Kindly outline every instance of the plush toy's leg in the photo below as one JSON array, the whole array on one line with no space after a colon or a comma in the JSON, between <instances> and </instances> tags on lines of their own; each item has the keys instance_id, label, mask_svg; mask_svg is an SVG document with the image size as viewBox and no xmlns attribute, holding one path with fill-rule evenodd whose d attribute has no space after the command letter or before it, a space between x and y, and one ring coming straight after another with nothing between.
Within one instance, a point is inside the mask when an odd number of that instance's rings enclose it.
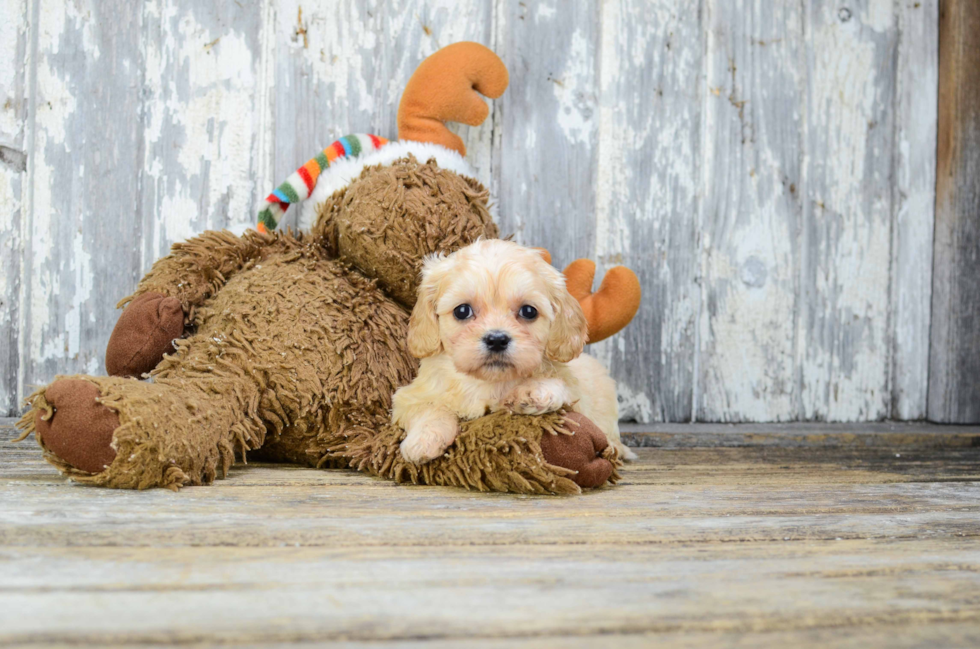
<instances>
[{"instance_id":1,"label":"plush toy's leg","mask_svg":"<svg viewBox=\"0 0 980 649\"><path fill-rule=\"evenodd\" d=\"M84 438L79 445L93 446L103 433L79 423L79 418L55 411L52 445L48 446L43 429L51 413L46 393L77 392L57 383L32 396L32 410L23 421L28 430L37 427L50 459L59 469L84 481L113 487L142 487L208 483L232 462L235 455L260 448L270 435L270 455L311 464L330 463L325 450L354 427L373 426L378 417L387 417L393 390L410 380L415 364L400 343L407 331L408 313L385 297L375 285L336 262L324 258L318 249L306 249L300 254L278 255L231 279L216 296L197 309L195 334L178 342L176 353L163 358L147 382L118 378L76 377L98 389L82 401L86 411L97 411L93 400L117 414L120 423L111 436L115 458L107 469L91 476L56 453L53 440Z\"/></svg>"},{"instance_id":2,"label":"plush toy's leg","mask_svg":"<svg viewBox=\"0 0 980 649\"><path fill-rule=\"evenodd\" d=\"M61 377L29 398L32 407L20 421L25 435L33 430L45 452L45 458L61 471L78 481L108 487L141 489L161 486L175 489L184 485L208 484L228 470L236 457L261 445L265 435L265 426L257 415L260 400L256 385L237 374L219 372L212 376L179 376L150 383L115 377Z\"/></svg>"},{"instance_id":3,"label":"plush toy's leg","mask_svg":"<svg viewBox=\"0 0 980 649\"><path fill-rule=\"evenodd\" d=\"M31 399L37 406L25 423L35 425L38 441L51 457L59 458L61 462L80 471L93 474L103 472L116 458L116 452L112 445L113 434L120 424L118 414L98 402L101 396L97 384L83 379L67 378L57 381Z\"/></svg>"},{"instance_id":4,"label":"plush toy's leg","mask_svg":"<svg viewBox=\"0 0 980 649\"><path fill-rule=\"evenodd\" d=\"M203 331L179 342L176 353L162 362L151 383L123 377L62 377L28 397L31 408L19 422L26 435L34 430L49 462L77 481L118 488L177 487L209 483L227 471L236 458L263 445L267 426L260 414L269 401L263 398L263 379L248 363L242 362L247 341L229 344L209 331Z\"/></svg>"},{"instance_id":5,"label":"plush toy's leg","mask_svg":"<svg viewBox=\"0 0 980 649\"><path fill-rule=\"evenodd\" d=\"M542 434L539 443L542 453L549 464L558 466L577 472L570 478L580 487L593 488L601 486L613 477L615 469L620 459L610 446L607 437L595 424L582 414L573 412L567 415L564 427L569 434Z\"/></svg>"}]
</instances>

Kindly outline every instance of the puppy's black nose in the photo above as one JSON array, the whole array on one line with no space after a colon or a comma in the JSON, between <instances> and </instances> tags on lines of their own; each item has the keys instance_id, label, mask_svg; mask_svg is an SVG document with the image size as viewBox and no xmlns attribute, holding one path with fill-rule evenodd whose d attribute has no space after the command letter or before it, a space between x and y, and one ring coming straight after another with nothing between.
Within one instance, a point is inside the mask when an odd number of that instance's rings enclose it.
<instances>
[{"instance_id":1,"label":"puppy's black nose","mask_svg":"<svg viewBox=\"0 0 980 649\"><path fill-rule=\"evenodd\" d=\"M512 338L507 334L500 331L490 331L484 335L482 340L487 349L492 352L502 352L506 350Z\"/></svg>"}]
</instances>

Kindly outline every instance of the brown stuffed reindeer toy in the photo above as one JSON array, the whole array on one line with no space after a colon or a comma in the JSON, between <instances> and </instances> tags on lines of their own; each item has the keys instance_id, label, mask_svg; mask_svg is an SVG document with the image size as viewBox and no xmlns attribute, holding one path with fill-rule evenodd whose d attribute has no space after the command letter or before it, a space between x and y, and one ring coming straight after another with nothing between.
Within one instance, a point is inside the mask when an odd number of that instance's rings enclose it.
<instances>
[{"instance_id":1,"label":"brown stuffed reindeer toy","mask_svg":"<svg viewBox=\"0 0 980 649\"><path fill-rule=\"evenodd\" d=\"M349 467L394 481L524 493L571 493L615 479L618 458L592 423L574 412L525 417L501 411L467 423L445 455L423 465L408 464L398 453L404 433L390 423L391 394L412 380L418 363L407 351L406 335L423 257L499 235L487 209L488 193L468 170L461 141L442 124L447 120L479 124L488 112L478 93L498 97L507 86L507 70L493 52L471 42L446 47L424 61L408 84L399 112L400 142L386 143L379 138L345 138L305 166L270 198L259 229L240 236L214 231L174 245L170 254L157 262L128 298L105 353L109 377L63 376L29 396L30 409L19 422L25 436L34 431L48 461L78 482L117 488L142 488L208 484L226 473L235 461L255 458L320 467ZM567 283L589 316L592 341L615 333L631 319L640 301L636 277L624 268L611 269L597 294L590 293L594 266L579 261ZM276 216L289 201L312 194L303 206L309 232L275 232Z\"/></svg>"}]
</instances>

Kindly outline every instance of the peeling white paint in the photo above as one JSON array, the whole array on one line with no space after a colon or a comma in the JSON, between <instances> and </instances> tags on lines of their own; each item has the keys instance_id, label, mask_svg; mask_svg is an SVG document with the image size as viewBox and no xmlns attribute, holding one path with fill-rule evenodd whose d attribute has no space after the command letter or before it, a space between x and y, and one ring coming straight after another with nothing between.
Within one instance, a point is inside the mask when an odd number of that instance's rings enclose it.
<instances>
[{"instance_id":1,"label":"peeling white paint","mask_svg":"<svg viewBox=\"0 0 980 649\"><path fill-rule=\"evenodd\" d=\"M61 295L61 285L58 279L58 267L54 265L56 260L65 260L64 255L55 255L52 234L55 220L61 216L55 212L52 202L52 193L56 190L54 170L47 161L46 149L49 142L58 143L57 136L64 137L63 126L59 120L44 115L38 110L38 126L35 138L33 177L31 181L35 188L31 205L31 242L33 267L30 276L30 329L29 336L30 346L28 352L34 358L43 361L62 356L63 352L58 349L42 353L41 349L46 337L46 331L51 323L50 305ZM39 89L41 75L39 70ZM51 128L45 128L46 122Z\"/></svg>"},{"instance_id":2,"label":"peeling white paint","mask_svg":"<svg viewBox=\"0 0 980 649\"><path fill-rule=\"evenodd\" d=\"M883 33L896 27L895 3L890 0L871 0L864 6L860 16L860 21L861 25L880 33Z\"/></svg>"},{"instance_id":3,"label":"peeling white paint","mask_svg":"<svg viewBox=\"0 0 980 649\"><path fill-rule=\"evenodd\" d=\"M162 232L165 241L171 242L184 241L198 234L198 229L193 225L192 217L197 213L198 205L188 194L181 182L177 180L174 185L174 191L160 196L160 208Z\"/></svg>"},{"instance_id":4,"label":"peeling white paint","mask_svg":"<svg viewBox=\"0 0 980 649\"><path fill-rule=\"evenodd\" d=\"M254 207L263 191L267 194L270 188L257 189L257 177L260 164L255 160L260 148L259 115L268 115L261 103L268 93L257 93L259 62L247 36L223 25L219 31L201 23L193 9L182 2L169 2L153 8L148 15L153 17L164 38L145 43L146 78L151 99L145 114L145 183L155 224L151 258L164 253L170 244L211 228L237 227L254 225Z\"/></svg>"},{"instance_id":5,"label":"peeling white paint","mask_svg":"<svg viewBox=\"0 0 980 649\"><path fill-rule=\"evenodd\" d=\"M4 256L10 259L21 255L19 233L15 227L13 220L14 215L20 210L21 204L19 196L15 194L12 179L13 175L8 170L0 168L0 250ZM4 303L0 308L0 327L15 327L13 320L13 309L7 306L12 301L10 296L16 295L17 288L14 282L14 278L5 273L0 272L0 298Z\"/></svg>"},{"instance_id":6,"label":"peeling white paint","mask_svg":"<svg viewBox=\"0 0 980 649\"><path fill-rule=\"evenodd\" d=\"M77 102L68 85L57 73L49 57L42 55L37 65L37 127L39 131L43 131L49 143L61 145L66 145L65 117L75 111L77 107Z\"/></svg>"},{"instance_id":7,"label":"peeling white paint","mask_svg":"<svg viewBox=\"0 0 980 649\"><path fill-rule=\"evenodd\" d=\"M13 63L18 60L18 45L23 43L26 36L26 2L8 3L0 11L0 61L6 62L0 68L0 144L9 145L13 143L13 135L22 132L22 124L18 117L16 105L21 99L14 94L14 87L17 81L18 73L23 71L22 67Z\"/></svg>"},{"instance_id":8,"label":"peeling white paint","mask_svg":"<svg viewBox=\"0 0 980 649\"><path fill-rule=\"evenodd\" d=\"M72 19L74 29L81 32L83 48L87 56L93 60L97 60L101 57L101 52L94 32L98 27L89 9L83 9L82 3L67 2L63 5L66 17ZM42 11L50 11L50 8L46 6Z\"/></svg>"},{"instance_id":9,"label":"peeling white paint","mask_svg":"<svg viewBox=\"0 0 980 649\"><path fill-rule=\"evenodd\" d=\"M593 115L595 107L594 94L593 46L581 30L576 30L571 38L566 64L558 79L552 80L558 107L556 122L570 143L588 144L592 142L594 135L594 122Z\"/></svg>"},{"instance_id":10,"label":"peeling white paint","mask_svg":"<svg viewBox=\"0 0 980 649\"><path fill-rule=\"evenodd\" d=\"M312 76L312 80L328 89L333 103L339 106L346 104L348 110L369 115L375 112L374 84L383 81L370 74L373 53L379 44L378 24L367 27L356 20L345 21L337 20L350 8L335 0L306 1L288 0L279 4L278 11L283 41L289 49L290 57L297 60L298 66ZM321 148L343 134L344 123L349 119L347 114L336 115L336 124L331 124L326 128L339 130L321 136L330 140L313 146ZM396 79L388 79L388 83L397 83Z\"/></svg>"},{"instance_id":11,"label":"peeling white paint","mask_svg":"<svg viewBox=\"0 0 980 649\"><path fill-rule=\"evenodd\" d=\"M936 165L938 64L938 0L926 0L903 8L899 16L900 33L897 75L896 137L899 145L896 175L896 221L893 228L892 263L892 365L891 369L892 417L903 419L920 419L926 417L929 383L923 378L928 376L930 341ZM933 392L941 392L941 388L934 386Z\"/></svg>"},{"instance_id":12,"label":"peeling white paint","mask_svg":"<svg viewBox=\"0 0 980 649\"><path fill-rule=\"evenodd\" d=\"M536 21L549 20L553 18L557 14L555 7L541 2L537 7L535 17Z\"/></svg>"},{"instance_id":13,"label":"peeling white paint","mask_svg":"<svg viewBox=\"0 0 980 649\"><path fill-rule=\"evenodd\" d=\"M27 231L26 220L29 214L29 197L24 189L29 186L27 173L0 166L0 275L0 299L3 303L0 314L0 413L13 414L18 412L21 402L24 371L21 361L26 325L26 303L27 288L24 281ZM28 44L30 39L27 16L28 6L27 0L6 3L0 14L0 61L20 61L21 65L5 65L0 72L0 142L28 154L27 94L28 72L34 62Z\"/></svg>"},{"instance_id":14,"label":"peeling white paint","mask_svg":"<svg viewBox=\"0 0 980 649\"><path fill-rule=\"evenodd\" d=\"M686 418L690 405L694 318L697 308L694 278L694 231L699 155L696 146L699 110L695 86L701 65L697 48L680 49L651 68L649 60L663 55L672 39L689 40L697 31L697 2L679 6L674 2L633 2L629 0L611 0L602 4L598 111L596 145L595 247L592 254L598 265L597 282L610 267L623 263L636 271L644 285L644 305L637 322L620 335L590 347L590 352L614 370L622 393L644 395L648 402L629 416L642 421L658 421L665 416ZM643 84L635 84L641 74Z\"/></svg>"},{"instance_id":15,"label":"peeling white paint","mask_svg":"<svg viewBox=\"0 0 980 649\"><path fill-rule=\"evenodd\" d=\"M259 36L261 47L257 97L258 117L258 141L256 186L253 205L259 205L278 181L275 178L275 130L272 126L274 122L275 108L274 104L276 36L276 13L274 0L262 0L261 24ZM247 221L250 228L253 224L253 218L250 214Z\"/></svg>"},{"instance_id":16,"label":"peeling white paint","mask_svg":"<svg viewBox=\"0 0 980 649\"><path fill-rule=\"evenodd\" d=\"M797 418L794 338L797 295L794 272L798 209L799 160L804 149L799 121L795 118L806 99L800 71L803 26L798 5L782 5L760 9L757 3L711 2L707 5L711 23L707 32L706 97L703 136L704 160L701 172L702 202L702 299L699 322L697 419L711 421L783 421Z\"/></svg>"},{"instance_id":17,"label":"peeling white paint","mask_svg":"<svg viewBox=\"0 0 980 649\"><path fill-rule=\"evenodd\" d=\"M141 246L145 267L175 242L208 228L252 225L256 203L283 177L340 134L368 130L394 138L394 115L403 86L421 58L452 41L473 40L493 45L510 63L512 86L482 127L455 126L482 181L504 191L504 222L526 243L548 246L558 262L591 255L598 263L598 277L618 262L635 267L645 285L642 315L625 333L590 348L619 377L623 416L649 422L674 412L694 388L700 417L719 419L873 419L887 415L922 416L926 392L935 138L935 0L916 6L877 0L849 7L814 0L801 6L740 1L654 0L520 4L395 0L384 7L341 0L264 0L257 6L221 0L212 6L180 0L147 0L138 7L138 45L120 55L120 36L96 19L97 4L52 0L39 11L30 162L29 192L21 200L21 176L0 167L0 252L24 256L22 288L0 276L0 298L21 300L21 386L49 379L37 372L99 371L106 288L99 276L117 270L93 243L91 227L97 218L124 219L131 208L144 217ZM141 186L102 214L86 194L111 162L130 160L114 133L96 148L79 136L107 61L133 80L133 101L117 113L121 132L141 118L142 167L116 171L140 174ZM14 60L27 34L26 1L0 6L0 60ZM0 105L0 137L21 136L22 119ZM0 66L0 92L17 82L16 66ZM20 209L26 214L22 241L11 217ZM785 144L794 136L804 141L800 152ZM887 119L897 92L894 128ZM783 180L798 165L798 182ZM14 326L0 309L0 326Z\"/></svg>"},{"instance_id":18,"label":"peeling white paint","mask_svg":"<svg viewBox=\"0 0 980 649\"><path fill-rule=\"evenodd\" d=\"M619 415L621 420L641 422L647 422L656 421L659 417L655 418L652 403L649 397L644 392L634 392L620 381L617 388L618 394Z\"/></svg>"},{"instance_id":19,"label":"peeling white paint","mask_svg":"<svg viewBox=\"0 0 980 649\"><path fill-rule=\"evenodd\" d=\"M71 298L71 305L65 314L65 329L67 336L65 354L69 357L76 357L82 349L80 345L83 307L90 297L93 286L92 261L92 256L85 248L80 227L74 238L71 260L72 277L74 286L74 292Z\"/></svg>"},{"instance_id":20,"label":"peeling white paint","mask_svg":"<svg viewBox=\"0 0 980 649\"><path fill-rule=\"evenodd\" d=\"M887 36L859 28L857 15L844 22L838 15L816 21L812 30L810 100L817 109L810 112L808 208L812 221L809 264L815 282L801 326L804 337L801 395L802 417L840 421L878 419L887 416L889 356L887 338L889 279L891 253L889 172L875 164L882 152L872 147L893 135L877 126L893 109L876 101L876 89L892 77L885 66L895 60L893 52L882 46ZM871 3L872 29L892 24L893 3ZM886 75L879 81L879 70Z\"/></svg>"}]
</instances>

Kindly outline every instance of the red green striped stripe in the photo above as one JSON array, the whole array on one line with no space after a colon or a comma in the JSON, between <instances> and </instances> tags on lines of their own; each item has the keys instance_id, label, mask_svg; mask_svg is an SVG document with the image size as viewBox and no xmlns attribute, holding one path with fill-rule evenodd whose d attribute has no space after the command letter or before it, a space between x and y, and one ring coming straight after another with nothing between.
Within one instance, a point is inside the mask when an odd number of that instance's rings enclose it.
<instances>
[{"instance_id":1,"label":"red green striped stripe","mask_svg":"<svg viewBox=\"0 0 980 649\"><path fill-rule=\"evenodd\" d=\"M311 193L315 185L315 182L308 171L305 167L306 166L298 168L297 172L303 180L306 185L308 195L310 193Z\"/></svg>"},{"instance_id":2,"label":"red green striped stripe","mask_svg":"<svg viewBox=\"0 0 980 649\"><path fill-rule=\"evenodd\" d=\"M296 171L296 174L302 182L291 176L270 194L263 209L258 213L259 229L263 231L270 231L276 228L281 218L291 203L298 203L311 195L322 172L331 166L331 162L337 158L356 157L366 151L368 146L375 150L379 149L389 141L370 134L353 134L344 136L319 153Z\"/></svg>"}]
</instances>

